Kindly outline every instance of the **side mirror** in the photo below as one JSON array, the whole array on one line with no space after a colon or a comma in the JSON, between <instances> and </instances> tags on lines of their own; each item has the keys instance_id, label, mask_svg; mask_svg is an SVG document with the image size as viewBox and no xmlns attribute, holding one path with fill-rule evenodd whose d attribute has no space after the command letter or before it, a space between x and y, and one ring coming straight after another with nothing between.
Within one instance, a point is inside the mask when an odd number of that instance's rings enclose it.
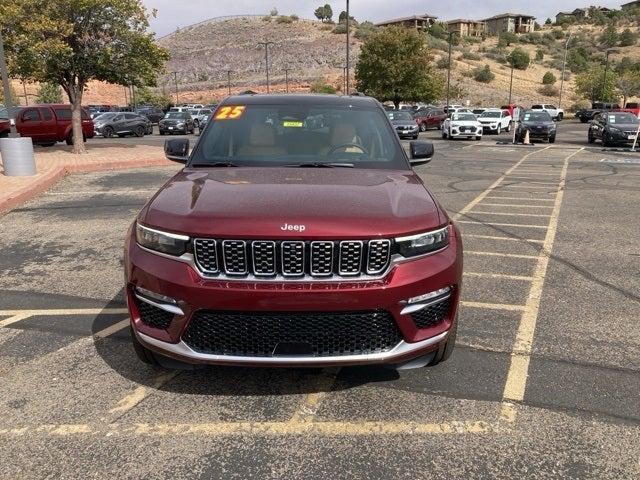
<instances>
[{"instance_id":1,"label":"side mirror","mask_svg":"<svg viewBox=\"0 0 640 480\"><path fill-rule=\"evenodd\" d=\"M166 158L172 161L179 163L186 163L189 157L189 139L183 138L179 139L171 139L165 141L165 154Z\"/></svg>"},{"instance_id":2,"label":"side mirror","mask_svg":"<svg viewBox=\"0 0 640 480\"><path fill-rule=\"evenodd\" d=\"M433 143L429 142L421 141L410 141L410 164L413 166L429 163L434 154L434 147Z\"/></svg>"}]
</instances>

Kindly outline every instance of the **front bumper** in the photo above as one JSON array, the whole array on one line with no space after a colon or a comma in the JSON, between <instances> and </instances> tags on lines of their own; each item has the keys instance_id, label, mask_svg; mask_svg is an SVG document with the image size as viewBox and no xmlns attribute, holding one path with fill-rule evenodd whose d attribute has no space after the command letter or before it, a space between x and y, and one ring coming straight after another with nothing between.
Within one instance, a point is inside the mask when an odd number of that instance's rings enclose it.
<instances>
[{"instance_id":1,"label":"front bumper","mask_svg":"<svg viewBox=\"0 0 640 480\"><path fill-rule=\"evenodd\" d=\"M459 232L451 225L450 246L431 255L395 264L384 278L368 281L347 280L338 282L308 281L303 282L222 280L204 278L189 264L152 253L138 246L131 231L125 250L125 270L126 292L132 327L139 342L151 350L187 363L265 366L316 366L378 364L400 364L429 354L437 350L446 340L457 314L462 274L462 249ZM369 353L330 355L279 355L265 356L214 354L197 351L182 338L196 313L206 311L231 312L289 312L294 313L317 312L360 312L373 310L389 312L401 336L399 343L385 350ZM448 310L439 323L422 328L417 327L406 303L408 299L445 288L450 288ZM167 328L155 328L144 322L137 305L136 294L139 288L176 300L177 311Z\"/></svg>"},{"instance_id":2,"label":"front bumper","mask_svg":"<svg viewBox=\"0 0 640 480\"><path fill-rule=\"evenodd\" d=\"M460 137L469 138L482 136L483 132L483 128L481 127L475 128L477 127L472 127L472 129L463 131L457 127L452 127L450 131L451 137Z\"/></svg>"},{"instance_id":3,"label":"front bumper","mask_svg":"<svg viewBox=\"0 0 640 480\"><path fill-rule=\"evenodd\" d=\"M483 124L483 131L489 133L493 133L497 132L499 124Z\"/></svg>"},{"instance_id":4,"label":"front bumper","mask_svg":"<svg viewBox=\"0 0 640 480\"><path fill-rule=\"evenodd\" d=\"M400 138L412 138L419 135L419 126L416 126L409 130L396 130L397 133Z\"/></svg>"}]
</instances>

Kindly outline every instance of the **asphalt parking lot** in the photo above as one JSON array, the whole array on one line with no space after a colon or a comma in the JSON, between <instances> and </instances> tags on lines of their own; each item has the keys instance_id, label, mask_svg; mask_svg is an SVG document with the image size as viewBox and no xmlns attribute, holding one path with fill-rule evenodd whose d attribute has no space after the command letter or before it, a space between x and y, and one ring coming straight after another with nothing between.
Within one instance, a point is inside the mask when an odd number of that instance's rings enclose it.
<instances>
[{"instance_id":1,"label":"asphalt parking lot","mask_svg":"<svg viewBox=\"0 0 640 480\"><path fill-rule=\"evenodd\" d=\"M137 361L128 338L127 315L122 296L122 245L126 230L143 204L179 167L71 175L42 196L0 217L0 427L4 460L0 478L385 478L639 478L640 472L640 231L637 207L640 196L640 156L586 146L586 126L567 121L560 124L557 144L528 146L496 145L495 135L480 141L442 141L434 130L421 136L435 141L436 157L417 171L462 229L465 249L465 278L458 344L451 360L434 368L398 372L379 368L304 370L218 368L181 372L156 371ZM166 137L151 136L141 140L162 143ZM136 142L142 139L111 139L117 142Z\"/></svg>"}]
</instances>

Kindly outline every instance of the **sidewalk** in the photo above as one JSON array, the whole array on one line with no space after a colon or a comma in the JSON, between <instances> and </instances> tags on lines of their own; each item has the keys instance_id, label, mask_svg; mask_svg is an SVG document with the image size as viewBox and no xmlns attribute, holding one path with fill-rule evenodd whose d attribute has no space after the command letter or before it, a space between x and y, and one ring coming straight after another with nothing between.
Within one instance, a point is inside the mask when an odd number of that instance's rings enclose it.
<instances>
[{"instance_id":1,"label":"sidewalk","mask_svg":"<svg viewBox=\"0 0 640 480\"><path fill-rule=\"evenodd\" d=\"M45 191L67 174L72 173L157 166L165 166L176 165L164 157L163 147L134 145L108 144L88 146L88 154L82 155L75 155L70 152L72 147L64 146L59 146L48 148L35 148L36 161L38 174L34 176L24 177L8 177L4 175L4 171L0 163L0 214L10 210Z\"/></svg>"}]
</instances>

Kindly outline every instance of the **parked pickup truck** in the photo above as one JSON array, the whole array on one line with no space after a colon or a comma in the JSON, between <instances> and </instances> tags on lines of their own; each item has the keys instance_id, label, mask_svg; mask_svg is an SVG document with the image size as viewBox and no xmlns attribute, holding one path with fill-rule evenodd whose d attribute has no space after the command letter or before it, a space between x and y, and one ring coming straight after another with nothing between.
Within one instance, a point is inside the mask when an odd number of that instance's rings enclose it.
<instances>
[{"instance_id":1,"label":"parked pickup truck","mask_svg":"<svg viewBox=\"0 0 640 480\"><path fill-rule=\"evenodd\" d=\"M52 146L58 142L64 141L69 145L73 144L71 113L71 106L62 104L44 104L18 108L15 114L16 127L19 134L24 137L31 137L34 144L46 146ZM93 138L94 134L94 125L87 110L82 109L82 126L84 139ZM5 118L0 118L0 137L8 136L10 129L9 121L5 112Z\"/></svg>"},{"instance_id":2,"label":"parked pickup truck","mask_svg":"<svg viewBox=\"0 0 640 480\"><path fill-rule=\"evenodd\" d=\"M626 103L625 108L616 109L615 111L622 112L626 112L630 113L639 118L640 118L640 103L636 102L630 102Z\"/></svg>"},{"instance_id":3,"label":"parked pickup truck","mask_svg":"<svg viewBox=\"0 0 640 480\"><path fill-rule=\"evenodd\" d=\"M432 109L428 110L420 110L415 113L414 117L420 129L420 131L425 132L429 129L433 128L436 129L440 129L444 121L447 117L447 113L445 113L443 109Z\"/></svg>"},{"instance_id":4,"label":"parked pickup truck","mask_svg":"<svg viewBox=\"0 0 640 480\"><path fill-rule=\"evenodd\" d=\"M594 102L591 109L580 109L576 111L575 117L579 119L582 123L586 123L593 120L595 116L602 112L616 110L620 108L617 104L613 103L599 102Z\"/></svg>"}]
</instances>

